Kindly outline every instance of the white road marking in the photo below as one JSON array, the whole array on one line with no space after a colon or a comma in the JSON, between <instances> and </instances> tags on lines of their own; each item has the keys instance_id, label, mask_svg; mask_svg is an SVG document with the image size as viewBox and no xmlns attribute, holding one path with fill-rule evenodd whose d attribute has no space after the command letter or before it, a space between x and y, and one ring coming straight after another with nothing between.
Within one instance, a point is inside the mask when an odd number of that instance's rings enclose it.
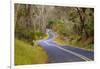
<instances>
[{"instance_id":1,"label":"white road marking","mask_svg":"<svg viewBox=\"0 0 100 69\"><path fill-rule=\"evenodd\" d=\"M44 43L48 44L46 45L54 46L58 48L63 51L70 53L86 61L90 61L92 60L84 56L72 51L67 49L65 49L59 46L54 45L56 44L51 44L47 42L49 41L44 41Z\"/></svg>"}]
</instances>

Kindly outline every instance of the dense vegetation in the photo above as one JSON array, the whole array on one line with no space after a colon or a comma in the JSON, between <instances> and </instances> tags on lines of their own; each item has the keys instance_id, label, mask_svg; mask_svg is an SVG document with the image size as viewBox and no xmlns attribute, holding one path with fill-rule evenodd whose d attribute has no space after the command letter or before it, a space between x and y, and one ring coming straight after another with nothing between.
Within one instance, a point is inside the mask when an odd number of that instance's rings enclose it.
<instances>
[{"instance_id":1,"label":"dense vegetation","mask_svg":"<svg viewBox=\"0 0 100 69\"><path fill-rule=\"evenodd\" d=\"M57 6L49 6L39 5L23 4L15 4L15 22L15 39L17 38L18 40L25 41L29 44L29 46L35 46L37 40L43 39L43 38L47 36L45 33L47 28L51 29L58 34L58 36L55 40L55 42L57 42L63 44L79 47L88 49L92 49L93 51L94 35L94 9L92 8L75 7L71 7ZM15 46L20 46L17 44L15 44ZM17 49L14 50L17 52ZM26 46L28 47L28 45ZM16 57L15 59L17 59Z\"/></svg>"}]
</instances>

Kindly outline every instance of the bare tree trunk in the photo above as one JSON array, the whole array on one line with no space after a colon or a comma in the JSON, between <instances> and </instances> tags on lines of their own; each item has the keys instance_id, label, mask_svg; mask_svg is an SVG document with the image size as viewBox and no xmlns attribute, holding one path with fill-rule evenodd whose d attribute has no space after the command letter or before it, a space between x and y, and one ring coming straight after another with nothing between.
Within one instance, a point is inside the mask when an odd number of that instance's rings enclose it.
<instances>
[{"instance_id":1,"label":"bare tree trunk","mask_svg":"<svg viewBox=\"0 0 100 69\"><path fill-rule=\"evenodd\" d=\"M85 33L87 39L88 35L88 34L85 27L85 10L78 8L77 9L78 13L80 17L81 25L80 33L82 37L83 32L84 33Z\"/></svg>"}]
</instances>

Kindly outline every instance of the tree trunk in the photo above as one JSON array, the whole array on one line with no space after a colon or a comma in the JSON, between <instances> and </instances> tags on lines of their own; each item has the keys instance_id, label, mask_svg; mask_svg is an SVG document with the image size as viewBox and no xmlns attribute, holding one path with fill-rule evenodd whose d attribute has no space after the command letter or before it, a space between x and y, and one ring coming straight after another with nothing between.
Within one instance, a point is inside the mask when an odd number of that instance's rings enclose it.
<instances>
[{"instance_id":1,"label":"tree trunk","mask_svg":"<svg viewBox=\"0 0 100 69\"><path fill-rule=\"evenodd\" d=\"M81 25L80 33L82 37L83 34L84 32L87 39L88 35L88 34L85 27L85 16L86 18L85 13L85 9L83 9L77 8L78 13L80 18L80 23L81 21L80 25Z\"/></svg>"}]
</instances>

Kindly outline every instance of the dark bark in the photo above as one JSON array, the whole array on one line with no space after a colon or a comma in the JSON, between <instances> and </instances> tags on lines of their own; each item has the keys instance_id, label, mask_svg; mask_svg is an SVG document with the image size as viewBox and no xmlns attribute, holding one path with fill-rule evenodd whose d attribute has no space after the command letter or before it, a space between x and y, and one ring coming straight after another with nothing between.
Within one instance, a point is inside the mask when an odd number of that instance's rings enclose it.
<instances>
[{"instance_id":1,"label":"dark bark","mask_svg":"<svg viewBox=\"0 0 100 69\"><path fill-rule=\"evenodd\" d=\"M77 12L78 12L80 19L81 24L80 22L81 27L80 25L81 29L80 27L80 32L81 36L82 36L84 32L87 39L88 35L88 34L85 27L85 16L86 18L85 14L85 10L87 9L83 8L77 8Z\"/></svg>"}]
</instances>

